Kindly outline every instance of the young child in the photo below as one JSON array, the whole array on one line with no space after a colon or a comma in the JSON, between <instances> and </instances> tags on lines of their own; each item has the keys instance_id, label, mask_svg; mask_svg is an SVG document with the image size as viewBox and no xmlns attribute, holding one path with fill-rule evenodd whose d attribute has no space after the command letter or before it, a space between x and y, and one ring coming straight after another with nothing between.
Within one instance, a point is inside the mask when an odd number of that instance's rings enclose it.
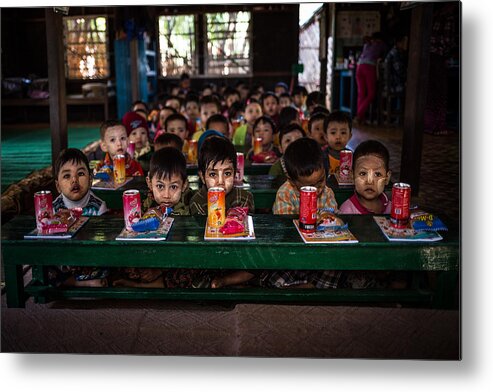
<instances>
[{"instance_id":1,"label":"young child","mask_svg":"<svg viewBox=\"0 0 493 392\"><path fill-rule=\"evenodd\" d=\"M308 118L309 114L306 103L308 94L307 89L303 86L299 85L294 88L294 89L292 93L293 104L303 117L304 118Z\"/></svg>"},{"instance_id":2,"label":"young child","mask_svg":"<svg viewBox=\"0 0 493 392\"><path fill-rule=\"evenodd\" d=\"M165 122L165 133L171 133L175 134L181 138L183 141L182 153L188 154L189 144L187 139L189 134L188 132L187 123L186 117L179 113L170 115Z\"/></svg>"},{"instance_id":3,"label":"young child","mask_svg":"<svg viewBox=\"0 0 493 392\"><path fill-rule=\"evenodd\" d=\"M178 96L174 95L175 96L170 96L166 99L164 107L165 106L172 107L177 113L181 113L181 109L182 105L181 99Z\"/></svg>"},{"instance_id":4,"label":"young child","mask_svg":"<svg viewBox=\"0 0 493 392\"><path fill-rule=\"evenodd\" d=\"M126 127L119 121L115 120L107 120L101 125L100 130L101 139L100 144L102 151L106 153L105 163L111 165L113 164L113 158L117 155L125 155L126 163L125 161L126 177L143 176L144 172L141 165L134 159L129 156L127 152L128 143Z\"/></svg>"},{"instance_id":5,"label":"young child","mask_svg":"<svg viewBox=\"0 0 493 392\"><path fill-rule=\"evenodd\" d=\"M311 116L315 107L320 105L325 107L326 106L324 94L319 91L312 91L307 95L306 100L306 105L307 111L309 116Z\"/></svg>"},{"instance_id":6,"label":"young child","mask_svg":"<svg viewBox=\"0 0 493 392\"><path fill-rule=\"evenodd\" d=\"M234 188L234 179L236 168L236 151L231 141L223 137L217 136L211 136L204 140L199 152L198 163L199 177L204 185L192 198L190 204L190 211L192 215L207 215L208 211L208 189L215 187L221 187L225 189L226 196L225 198L226 210L235 207L247 207L250 213L254 211L254 201L253 196L249 191L239 188ZM254 274L246 271L238 271L222 276L218 276L211 281L211 288L217 288L229 285L240 284L246 282L255 276Z\"/></svg>"},{"instance_id":7,"label":"young child","mask_svg":"<svg viewBox=\"0 0 493 392\"><path fill-rule=\"evenodd\" d=\"M156 152L165 147L173 147L181 151L183 150L184 141L177 135L173 133L163 133L155 140L154 147L154 151Z\"/></svg>"},{"instance_id":8,"label":"young child","mask_svg":"<svg viewBox=\"0 0 493 392\"><path fill-rule=\"evenodd\" d=\"M65 209L82 208L82 216L98 216L103 214L108 211L107 207L104 201L99 198L90 190L92 177L88 159L84 153L78 149L73 148L69 148L61 151L55 163L54 170L54 174L56 189L60 194L53 202L53 208L56 213ZM76 267L61 266L48 268L48 279L55 285L80 286L103 287L107 285L108 268Z\"/></svg>"},{"instance_id":9,"label":"young child","mask_svg":"<svg viewBox=\"0 0 493 392\"><path fill-rule=\"evenodd\" d=\"M229 139L230 137L230 133L229 122L227 118L223 115L221 114L215 114L208 118L205 129L208 130L215 130L222 134L227 138Z\"/></svg>"},{"instance_id":10,"label":"young child","mask_svg":"<svg viewBox=\"0 0 493 392\"><path fill-rule=\"evenodd\" d=\"M183 197L188 188L188 183L186 171L186 162L184 157L179 150L172 147L166 147L154 153L151 159L149 172L146 181L150 190L149 194L151 201L145 203L147 211L152 210L161 216L165 208L169 207L173 208L172 215L189 215L190 211L188 206L184 201ZM167 287L166 280L163 276L163 270L156 268L126 268L122 271L123 277L114 281L112 286L139 287Z\"/></svg>"},{"instance_id":11,"label":"young child","mask_svg":"<svg viewBox=\"0 0 493 392\"><path fill-rule=\"evenodd\" d=\"M224 92L225 107L223 109L223 114L226 118L228 116L229 110L233 104L235 102L239 102L240 100L240 93L235 89L231 87L227 87Z\"/></svg>"},{"instance_id":12,"label":"young child","mask_svg":"<svg viewBox=\"0 0 493 392\"><path fill-rule=\"evenodd\" d=\"M174 108L165 106L160 110L158 123L157 130L154 137L154 141L155 141L159 135L165 132L165 127L164 125L167 118L172 114L173 114L177 113L175 109Z\"/></svg>"},{"instance_id":13,"label":"young child","mask_svg":"<svg viewBox=\"0 0 493 392\"><path fill-rule=\"evenodd\" d=\"M279 82L275 84L274 90L275 94L279 97L283 96L282 95L287 93L289 96L289 89L287 84L283 82Z\"/></svg>"},{"instance_id":14,"label":"young child","mask_svg":"<svg viewBox=\"0 0 493 392\"><path fill-rule=\"evenodd\" d=\"M317 209L330 208L337 210L337 203L333 192L326 184L326 177L324 167L324 156L317 142L312 139L304 137L293 141L285 150L284 159L287 175L287 180L278 190L273 208L273 214L299 214L300 194L300 189L305 186L314 186L317 190ZM269 284L278 288L287 287L310 288L336 288L341 275L341 271L274 271L268 278Z\"/></svg>"},{"instance_id":15,"label":"young child","mask_svg":"<svg viewBox=\"0 0 493 392\"><path fill-rule=\"evenodd\" d=\"M308 137L312 138L312 139L316 140L320 147L324 150L327 148L327 137L326 132L324 126L327 115L323 113L314 113L310 118L308 124Z\"/></svg>"},{"instance_id":16,"label":"young child","mask_svg":"<svg viewBox=\"0 0 493 392\"><path fill-rule=\"evenodd\" d=\"M127 132L128 142L132 142L135 143L135 152L133 158L138 159L151 151L151 147L149 141L149 134L147 121L135 112L127 112L123 117L122 122L125 127Z\"/></svg>"},{"instance_id":17,"label":"young child","mask_svg":"<svg viewBox=\"0 0 493 392\"><path fill-rule=\"evenodd\" d=\"M294 141L301 138L306 136L304 131L302 127L298 124L291 124L286 127L281 129L279 133L280 143L280 150L281 154L285 152L288 146ZM280 159L273 164L269 171L269 175L276 176L286 176L285 168L284 165L283 158L281 155Z\"/></svg>"},{"instance_id":18,"label":"young child","mask_svg":"<svg viewBox=\"0 0 493 392\"><path fill-rule=\"evenodd\" d=\"M199 97L198 95L193 93L188 93L185 99L185 112L187 119L187 124L189 135L192 135L201 128L200 122Z\"/></svg>"},{"instance_id":19,"label":"young child","mask_svg":"<svg viewBox=\"0 0 493 392\"><path fill-rule=\"evenodd\" d=\"M353 155L353 176L355 188L355 193L341 205L339 212L345 214L390 214L391 208L391 202L384 191L385 187L390 181L391 172L389 169L389 153L386 147L381 143L375 140L368 140L359 144Z\"/></svg>"},{"instance_id":20,"label":"young child","mask_svg":"<svg viewBox=\"0 0 493 392\"><path fill-rule=\"evenodd\" d=\"M270 117L276 126L276 127L280 125L279 122L279 97L273 92L269 91L262 94L261 98L262 114Z\"/></svg>"},{"instance_id":21,"label":"young child","mask_svg":"<svg viewBox=\"0 0 493 392\"><path fill-rule=\"evenodd\" d=\"M262 116L255 121L253 128L253 138L261 138L262 151L258 154L254 154L253 146L247 154L247 159L252 162L265 163L275 163L281 155L281 153L278 148L274 144L274 132L276 128L274 123L269 116Z\"/></svg>"},{"instance_id":22,"label":"young child","mask_svg":"<svg viewBox=\"0 0 493 392\"><path fill-rule=\"evenodd\" d=\"M286 93L282 93L279 97L279 105L281 109L285 107L293 106L293 104L291 96L288 92L284 92Z\"/></svg>"},{"instance_id":23,"label":"young child","mask_svg":"<svg viewBox=\"0 0 493 392\"><path fill-rule=\"evenodd\" d=\"M236 130L233 139L233 143L236 148L242 150L242 151L248 149L252 144L253 126L257 119L262 116L262 110L261 106L259 102L255 100L249 100L245 108L244 116L245 124L240 125Z\"/></svg>"},{"instance_id":24,"label":"young child","mask_svg":"<svg viewBox=\"0 0 493 392\"><path fill-rule=\"evenodd\" d=\"M213 95L206 95L201 98L200 103L200 121L202 128L201 130L197 131L193 134L192 139L197 140L199 139L201 135L206 129L203 128L207 122L208 118L215 114L221 113L221 104L219 100Z\"/></svg>"},{"instance_id":25,"label":"young child","mask_svg":"<svg viewBox=\"0 0 493 392\"><path fill-rule=\"evenodd\" d=\"M350 116L346 113L341 111L334 111L326 117L324 124L324 128L326 131L328 145L326 150L328 154L328 158L329 174L334 174L339 170L340 160L340 151L346 148L347 144L351 138L352 134L352 124Z\"/></svg>"}]
</instances>

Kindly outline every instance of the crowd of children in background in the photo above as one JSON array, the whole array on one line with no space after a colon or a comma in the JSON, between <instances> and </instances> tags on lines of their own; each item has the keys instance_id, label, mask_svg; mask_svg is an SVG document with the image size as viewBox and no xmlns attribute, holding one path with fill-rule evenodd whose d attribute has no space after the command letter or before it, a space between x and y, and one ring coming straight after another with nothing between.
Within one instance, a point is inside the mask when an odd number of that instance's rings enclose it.
<instances>
[{"instance_id":1,"label":"crowd of children in background","mask_svg":"<svg viewBox=\"0 0 493 392\"><path fill-rule=\"evenodd\" d=\"M143 210L171 207L174 215L207 215L207 193L209 188L221 186L226 192L226 208L245 207L253 214L255 207L251 192L234 185L237 152L243 152L250 162L272 164L269 174L282 177L286 180L278 190L272 210L273 214L299 214L300 187L313 185L317 190L317 208L332 208L336 213L367 214L389 213L390 202L383 189L390 179L389 158L386 146L375 140L361 143L354 152L353 169L355 194L338 207L333 191L326 183L328 175L337 173L341 149L345 149L352 135L352 119L347 113L338 111L328 112L323 94L317 91L309 93L303 86L296 86L291 93L286 84L279 81L270 92L257 85L248 92L244 83L218 90L212 85L207 85L199 92L190 91L190 85L172 90L173 95L167 96L152 108L140 100L134 104L121 120L107 120L100 127L100 149L90 158L103 160L110 165L117 154L125 155L127 176L146 176L150 196L143 202ZM111 281L113 285L145 287L205 287L219 288L224 286L246 284L251 281L272 287L303 287L332 288L341 287L351 281L350 274L346 276L340 271L279 271L269 272L244 271L222 272L212 271L137 269L118 270L118 278ZM91 193L90 186L92 175L86 157L70 149L62 153L56 165L56 185L61 194L54 204L62 209L75 205L86 208L88 214L99 215L106 211L106 205ZM198 174L203 186L193 194L188 184L186 170L188 151L196 141L198 145ZM55 275L57 282L84 282L92 274L75 269L70 281L67 274ZM98 279L95 285L106 286L107 272L89 271ZM133 143L136 148L128 150L129 143Z\"/></svg>"}]
</instances>

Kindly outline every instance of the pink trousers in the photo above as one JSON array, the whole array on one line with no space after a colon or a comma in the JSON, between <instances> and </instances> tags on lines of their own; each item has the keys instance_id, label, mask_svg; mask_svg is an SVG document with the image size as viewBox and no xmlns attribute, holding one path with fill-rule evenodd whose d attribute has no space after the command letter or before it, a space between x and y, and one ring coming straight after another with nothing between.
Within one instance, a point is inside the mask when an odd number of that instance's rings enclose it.
<instances>
[{"instance_id":1,"label":"pink trousers","mask_svg":"<svg viewBox=\"0 0 493 392\"><path fill-rule=\"evenodd\" d=\"M367 109L373 101L376 95L377 83L376 66L369 64L359 64L356 71L357 93L357 116L359 120L364 121Z\"/></svg>"}]
</instances>

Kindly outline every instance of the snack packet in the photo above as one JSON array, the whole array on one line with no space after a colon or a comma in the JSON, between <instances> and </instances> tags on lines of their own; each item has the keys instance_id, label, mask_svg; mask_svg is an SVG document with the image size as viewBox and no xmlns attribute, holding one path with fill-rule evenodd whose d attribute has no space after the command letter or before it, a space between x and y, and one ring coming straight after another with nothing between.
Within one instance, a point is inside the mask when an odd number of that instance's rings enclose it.
<instances>
[{"instance_id":1,"label":"snack packet","mask_svg":"<svg viewBox=\"0 0 493 392\"><path fill-rule=\"evenodd\" d=\"M434 215L426 212L422 210L416 210L411 212L410 217L411 222L412 226L415 231L447 231L448 229L444 223L440 219Z\"/></svg>"},{"instance_id":2,"label":"snack packet","mask_svg":"<svg viewBox=\"0 0 493 392\"><path fill-rule=\"evenodd\" d=\"M226 219L224 224L219 230L221 234L227 235L236 234L244 232L245 228L245 223L248 213L248 207L233 207L228 210L226 215Z\"/></svg>"},{"instance_id":3,"label":"snack packet","mask_svg":"<svg viewBox=\"0 0 493 392\"><path fill-rule=\"evenodd\" d=\"M317 230L322 231L330 229L331 230L335 230L347 228L347 224L340 218L334 214L334 208L322 208L317 213Z\"/></svg>"}]
</instances>

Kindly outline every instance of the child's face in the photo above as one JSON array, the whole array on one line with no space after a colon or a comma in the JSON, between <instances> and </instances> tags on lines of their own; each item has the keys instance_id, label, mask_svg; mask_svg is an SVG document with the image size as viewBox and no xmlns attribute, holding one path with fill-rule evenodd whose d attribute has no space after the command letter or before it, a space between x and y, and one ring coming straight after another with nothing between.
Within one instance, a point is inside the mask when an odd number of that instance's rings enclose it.
<instances>
[{"instance_id":1,"label":"child's face","mask_svg":"<svg viewBox=\"0 0 493 392\"><path fill-rule=\"evenodd\" d=\"M220 121L216 122L211 122L209 125L209 129L215 130L223 134L224 136L229 137L229 127L224 123Z\"/></svg>"},{"instance_id":2,"label":"child's face","mask_svg":"<svg viewBox=\"0 0 493 392\"><path fill-rule=\"evenodd\" d=\"M286 92L285 88L281 86L276 86L274 90L274 91L277 96L279 96L284 93Z\"/></svg>"},{"instance_id":3,"label":"child's face","mask_svg":"<svg viewBox=\"0 0 493 392\"><path fill-rule=\"evenodd\" d=\"M280 101L279 105L281 109L285 107L287 107L291 105L291 99L288 97L280 97Z\"/></svg>"},{"instance_id":4,"label":"child's face","mask_svg":"<svg viewBox=\"0 0 493 392\"><path fill-rule=\"evenodd\" d=\"M187 102L185 110L186 110L186 113L189 119L195 119L199 117L200 115L199 107L198 103L193 101L188 101L190 102Z\"/></svg>"},{"instance_id":5,"label":"child's face","mask_svg":"<svg viewBox=\"0 0 493 392\"><path fill-rule=\"evenodd\" d=\"M278 113L278 104L275 98L271 96L269 96L264 99L263 104L263 113L272 117Z\"/></svg>"},{"instance_id":6,"label":"child's face","mask_svg":"<svg viewBox=\"0 0 493 392\"><path fill-rule=\"evenodd\" d=\"M356 193L365 200L370 201L377 199L384 191L385 185L389 184L391 172L386 170L383 159L375 155L367 155L358 158L355 163L355 167L353 175Z\"/></svg>"},{"instance_id":7,"label":"child's face","mask_svg":"<svg viewBox=\"0 0 493 392\"><path fill-rule=\"evenodd\" d=\"M273 130L270 124L266 122L262 121L260 121L254 130L254 137L258 138L257 137L262 139L262 146L266 147L271 145L270 144L272 143L273 139Z\"/></svg>"},{"instance_id":8,"label":"child's face","mask_svg":"<svg viewBox=\"0 0 493 392\"><path fill-rule=\"evenodd\" d=\"M160 178L155 174L151 180L147 175L146 179L148 186L151 190L155 200L159 205L167 207L174 207L180 201L182 193L186 188L187 184L187 180L183 181L180 175L176 174L172 174L169 178L165 177Z\"/></svg>"},{"instance_id":9,"label":"child's face","mask_svg":"<svg viewBox=\"0 0 493 392\"><path fill-rule=\"evenodd\" d=\"M229 109L234 102L239 101L240 98L239 95L235 94L230 94L226 99L226 105Z\"/></svg>"},{"instance_id":10,"label":"child's face","mask_svg":"<svg viewBox=\"0 0 493 392\"><path fill-rule=\"evenodd\" d=\"M260 104L256 103L251 103L246 107L245 112L245 119L248 123L253 124L258 118L262 116L262 110Z\"/></svg>"},{"instance_id":11,"label":"child's face","mask_svg":"<svg viewBox=\"0 0 493 392\"><path fill-rule=\"evenodd\" d=\"M329 147L334 150L339 151L345 148L347 144L351 137L351 132L347 123L343 122L335 122L333 121L328 124L327 129L327 139Z\"/></svg>"},{"instance_id":12,"label":"child's face","mask_svg":"<svg viewBox=\"0 0 493 392\"><path fill-rule=\"evenodd\" d=\"M163 128L164 126L165 121L169 115L170 116L173 112L171 110L167 109L162 109L159 114L159 122L161 127Z\"/></svg>"},{"instance_id":13,"label":"child's face","mask_svg":"<svg viewBox=\"0 0 493 392\"><path fill-rule=\"evenodd\" d=\"M87 167L83 162L77 163L73 161L68 161L60 169L60 171L56 180L56 187L59 192L72 201L79 201L86 195L90 188L91 176Z\"/></svg>"},{"instance_id":14,"label":"child's face","mask_svg":"<svg viewBox=\"0 0 493 392\"><path fill-rule=\"evenodd\" d=\"M183 140L185 140L188 136L188 130L185 122L181 120L177 119L175 120L169 121L167 124L166 132L175 134L181 138Z\"/></svg>"},{"instance_id":15,"label":"child's face","mask_svg":"<svg viewBox=\"0 0 493 392\"><path fill-rule=\"evenodd\" d=\"M325 171L323 167L315 170L311 175L307 176L301 176L296 180L290 180L299 192L303 186L314 186L317 190L317 196L321 195L324 189L326 184L326 180Z\"/></svg>"},{"instance_id":16,"label":"child's face","mask_svg":"<svg viewBox=\"0 0 493 392\"><path fill-rule=\"evenodd\" d=\"M216 104L212 103L205 103L200 106L200 115L203 126L205 126L206 123L209 117L215 114L219 113L219 111Z\"/></svg>"},{"instance_id":17,"label":"child's face","mask_svg":"<svg viewBox=\"0 0 493 392\"><path fill-rule=\"evenodd\" d=\"M233 163L229 160L223 162L209 163L204 175L201 171L199 175L202 181L206 185L207 189L214 187L221 187L225 189L225 193L227 194L233 189L234 183L234 177L235 173Z\"/></svg>"},{"instance_id":18,"label":"child's face","mask_svg":"<svg viewBox=\"0 0 493 392\"><path fill-rule=\"evenodd\" d=\"M114 156L120 154L125 154L128 146L128 141L126 132L125 127L121 125L116 125L118 126L111 127L106 130L104 138L101 143L101 148L103 152L107 152L111 156L112 160Z\"/></svg>"},{"instance_id":19,"label":"child's face","mask_svg":"<svg viewBox=\"0 0 493 392\"><path fill-rule=\"evenodd\" d=\"M303 98L301 94L295 94L297 95L293 95L293 102L297 107L301 107L303 104Z\"/></svg>"},{"instance_id":20,"label":"child's face","mask_svg":"<svg viewBox=\"0 0 493 392\"><path fill-rule=\"evenodd\" d=\"M173 108L178 112L176 113L180 113L181 109L181 105L179 100L175 99L170 99L166 101L165 106L168 106Z\"/></svg>"},{"instance_id":21,"label":"child's face","mask_svg":"<svg viewBox=\"0 0 493 392\"><path fill-rule=\"evenodd\" d=\"M284 135L282 139L280 147L281 148L281 152L284 153L289 144L290 144L294 141L303 137L302 133L298 130L295 130Z\"/></svg>"},{"instance_id":22,"label":"child's face","mask_svg":"<svg viewBox=\"0 0 493 392\"><path fill-rule=\"evenodd\" d=\"M136 151L137 150L139 150L146 146L148 142L148 138L146 129L142 127L140 127L133 130L128 137L128 141L136 143L135 144Z\"/></svg>"},{"instance_id":23,"label":"child's face","mask_svg":"<svg viewBox=\"0 0 493 392\"><path fill-rule=\"evenodd\" d=\"M325 146L327 143L327 139L326 134L324 128L324 121L325 120L322 119L315 121L311 124L311 128L309 133L311 138L317 141L317 143L321 146Z\"/></svg>"}]
</instances>

